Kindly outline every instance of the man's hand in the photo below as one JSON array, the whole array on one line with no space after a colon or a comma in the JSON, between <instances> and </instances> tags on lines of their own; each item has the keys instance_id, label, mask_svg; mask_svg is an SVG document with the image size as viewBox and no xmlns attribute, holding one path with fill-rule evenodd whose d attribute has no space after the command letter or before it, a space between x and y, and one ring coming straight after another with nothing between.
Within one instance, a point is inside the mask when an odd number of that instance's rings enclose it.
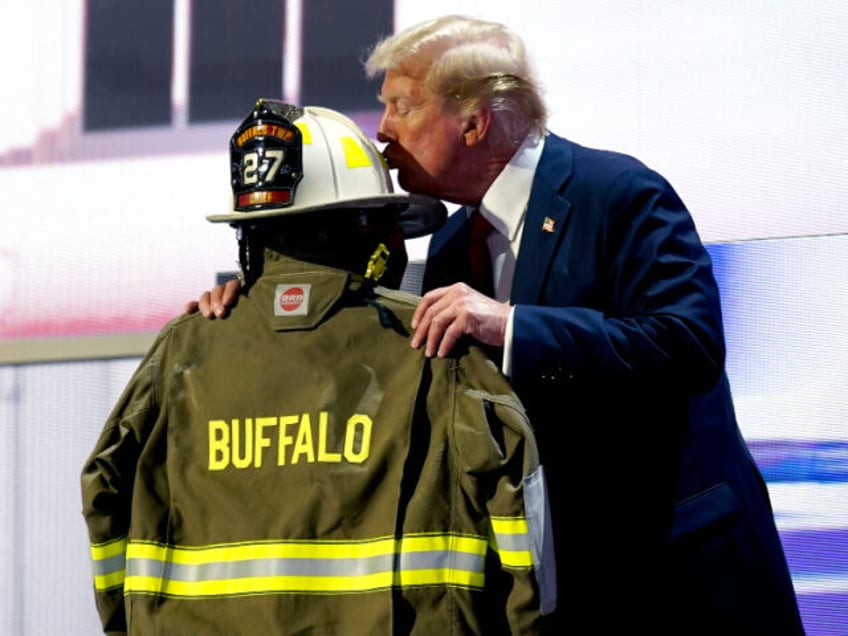
<instances>
[{"instance_id":1,"label":"man's hand","mask_svg":"<svg viewBox=\"0 0 848 636\"><path fill-rule=\"evenodd\" d=\"M431 357L435 354L441 357L447 356L455 344L465 334L484 344L503 348L508 319L511 308L508 303L501 303L481 294L464 283L457 283L448 287L435 289L424 295L412 317L412 326L415 331L412 338L411 347L418 348L425 344L425 355Z\"/></svg>"},{"instance_id":2,"label":"man's hand","mask_svg":"<svg viewBox=\"0 0 848 636\"><path fill-rule=\"evenodd\" d=\"M223 318L227 316L229 309L235 305L241 285L239 280L233 279L227 281L222 285L215 285L211 291L204 292L200 297L199 301L188 301L185 305L185 313L193 313L199 310L202 315L208 319Z\"/></svg>"}]
</instances>

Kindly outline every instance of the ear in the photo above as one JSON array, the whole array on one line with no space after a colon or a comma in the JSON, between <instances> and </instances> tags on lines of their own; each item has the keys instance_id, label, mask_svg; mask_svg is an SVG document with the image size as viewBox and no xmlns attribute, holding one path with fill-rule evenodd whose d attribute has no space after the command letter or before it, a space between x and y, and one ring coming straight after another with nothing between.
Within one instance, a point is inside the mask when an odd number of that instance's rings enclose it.
<instances>
[{"instance_id":1,"label":"ear","mask_svg":"<svg viewBox=\"0 0 848 636\"><path fill-rule=\"evenodd\" d=\"M471 147L480 143L486 138L493 123L493 112L488 108L482 106L477 109L467 116L463 124L463 136L467 147Z\"/></svg>"}]
</instances>

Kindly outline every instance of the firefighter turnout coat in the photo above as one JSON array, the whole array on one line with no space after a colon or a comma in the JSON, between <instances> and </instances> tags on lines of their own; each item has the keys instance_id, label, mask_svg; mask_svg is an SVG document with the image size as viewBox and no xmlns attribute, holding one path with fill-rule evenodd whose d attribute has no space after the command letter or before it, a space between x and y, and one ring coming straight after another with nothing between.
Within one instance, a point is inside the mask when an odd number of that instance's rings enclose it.
<instances>
[{"instance_id":1,"label":"firefighter turnout coat","mask_svg":"<svg viewBox=\"0 0 848 636\"><path fill-rule=\"evenodd\" d=\"M522 407L495 365L476 347L468 346L451 358L429 359L409 345L409 320L419 297L379 288L348 272L298 261L266 250L263 276L240 298L227 320L210 321L197 314L178 316L161 331L112 411L82 473L83 512L90 538L96 600L105 633L141 634L345 634L534 634L555 602L555 580L545 484L531 430Z\"/></svg>"}]
</instances>

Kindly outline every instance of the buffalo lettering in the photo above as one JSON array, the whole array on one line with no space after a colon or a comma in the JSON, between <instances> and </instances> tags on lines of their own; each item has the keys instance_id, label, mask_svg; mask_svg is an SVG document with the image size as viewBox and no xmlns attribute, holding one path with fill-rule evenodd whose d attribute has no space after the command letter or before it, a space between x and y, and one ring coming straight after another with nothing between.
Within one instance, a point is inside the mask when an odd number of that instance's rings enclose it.
<instances>
[{"instance_id":1,"label":"buffalo lettering","mask_svg":"<svg viewBox=\"0 0 848 636\"><path fill-rule=\"evenodd\" d=\"M372 419L366 414L353 414L347 420L344 427L344 438L331 445L328 434L328 414L320 411L315 424L308 413L278 416L208 420L209 455L207 468L211 471L219 471L231 467L238 469L259 468L271 461L278 466L294 465L300 463L339 463L343 461L357 464L365 462L370 454Z\"/></svg>"}]
</instances>

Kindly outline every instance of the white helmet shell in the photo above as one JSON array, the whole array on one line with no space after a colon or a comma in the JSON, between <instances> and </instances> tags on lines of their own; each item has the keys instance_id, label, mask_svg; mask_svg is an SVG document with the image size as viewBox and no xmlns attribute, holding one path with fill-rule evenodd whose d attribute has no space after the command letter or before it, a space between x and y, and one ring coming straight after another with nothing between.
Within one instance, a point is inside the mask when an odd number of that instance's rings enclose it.
<instances>
[{"instance_id":1,"label":"white helmet shell","mask_svg":"<svg viewBox=\"0 0 848 636\"><path fill-rule=\"evenodd\" d=\"M334 110L313 106L298 108L276 100L260 99L233 135L230 142L232 198L229 213L208 215L208 221L235 223L289 215L355 208L386 208L388 214L396 214L407 238L426 235L439 228L446 218L446 209L442 203L429 197L394 192L389 172L381 153L363 131L349 118Z\"/></svg>"}]
</instances>

